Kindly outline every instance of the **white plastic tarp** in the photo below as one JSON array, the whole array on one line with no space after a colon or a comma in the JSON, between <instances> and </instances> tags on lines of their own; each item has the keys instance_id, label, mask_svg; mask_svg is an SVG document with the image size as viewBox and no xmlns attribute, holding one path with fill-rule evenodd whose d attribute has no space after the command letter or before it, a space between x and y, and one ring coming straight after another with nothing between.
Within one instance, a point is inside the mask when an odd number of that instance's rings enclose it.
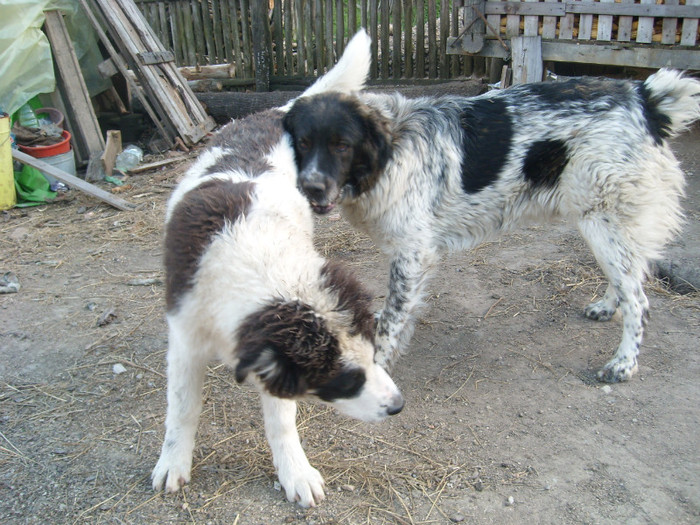
<instances>
[{"instance_id":1,"label":"white plastic tarp","mask_svg":"<svg viewBox=\"0 0 700 525\"><path fill-rule=\"evenodd\" d=\"M55 79L50 44L41 29L44 22L44 11L58 9L65 15L65 21L89 91L91 95L98 93L109 87L110 83L97 75L96 66L101 60L93 30L77 0L0 0L0 111L12 114L24 104L40 93L52 93L55 88Z\"/></svg>"}]
</instances>

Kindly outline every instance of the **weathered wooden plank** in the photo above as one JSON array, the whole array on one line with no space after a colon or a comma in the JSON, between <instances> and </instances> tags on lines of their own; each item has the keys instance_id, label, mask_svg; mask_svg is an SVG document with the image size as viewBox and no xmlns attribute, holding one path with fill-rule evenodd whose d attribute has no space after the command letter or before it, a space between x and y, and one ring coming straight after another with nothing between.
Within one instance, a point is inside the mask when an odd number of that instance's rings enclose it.
<instances>
[{"instance_id":1,"label":"weathered wooden plank","mask_svg":"<svg viewBox=\"0 0 700 525\"><path fill-rule=\"evenodd\" d=\"M446 48L446 42L449 35L450 23L450 12L448 6L448 2L441 2L440 17L440 26L439 51L440 60L439 61L439 77L444 79L449 78L450 72L450 66L448 57L444 51Z\"/></svg>"},{"instance_id":2,"label":"weathered wooden plank","mask_svg":"<svg viewBox=\"0 0 700 525\"><path fill-rule=\"evenodd\" d=\"M342 54L344 50L345 25L344 12L344 0L336 0L336 17L335 21L336 29L335 42L336 56L339 58Z\"/></svg>"},{"instance_id":3,"label":"weathered wooden plank","mask_svg":"<svg viewBox=\"0 0 700 525\"><path fill-rule=\"evenodd\" d=\"M135 205L123 199L114 196L108 192L54 166L18 150L12 150L12 157L22 163L31 166L49 175L66 184L70 187L81 191L97 198L118 209L125 211L130 211L134 209Z\"/></svg>"},{"instance_id":4,"label":"weathered wooden plank","mask_svg":"<svg viewBox=\"0 0 700 525\"><path fill-rule=\"evenodd\" d=\"M357 24L357 6L355 0L347 0L348 8L348 25L347 23L348 36L351 37L356 33L358 29Z\"/></svg>"},{"instance_id":5,"label":"weathered wooden plank","mask_svg":"<svg viewBox=\"0 0 700 525\"><path fill-rule=\"evenodd\" d=\"M683 21L680 44L686 46L692 46L696 45L698 34L698 18L685 18ZM700 0L686 0L686 5L700 5Z\"/></svg>"},{"instance_id":6,"label":"weathered wooden plank","mask_svg":"<svg viewBox=\"0 0 700 525\"><path fill-rule=\"evenodd\" d=\"M618 23L618 29L617 36L616 40L622 42L627 42L631 41L632 28L633 24L633 16L620 16ZM624 4L633 4L635 0L619 0Z\"/></svg>"},{"instance_id":7,"label":"weathered wooden plank","mask_svg":"<svg viewBox=\"0 0 700 525\"><path fill-rule=\"evenodd\" d=\"M539 27L539 16L524 16L524 21L523 36L534 36L538 35ZM525 0L525 2L533 2L537 3L539 0Z\"/></svg>"},{"instance_id":8,"label":"weathered wooden plank","mask_svg":"<svg viewBox=\"0 0 700 525\"><path fill-rule=\"evenodd\" d=\"M404 30L404 47L405 75L408 79L414 77L413 46L413 2L409 0L404 0L404 9L403 9L405 17Z\"/></svg>"},{"instance_id":9,"label":"weathered wooden plank","mask_svg":"<svg viewBox=\"0 0 700 525\"><path fill-rule=\"evenodd\" d=\"M204 54L205 54L207 63L215 64L220 62L216 54L216 48L214 40L213 23L212 16L210 10L210 3L208 1L202 3L200 11L201 21L204 34L204 44L206 48Z\"/></svg>"},{"instance_id":10,"label":"weathered wooden plank","mask_svg":"<svg viewBox=\"0 0 700 525\"><path fill-rule=\"evenodd\" d=\"M561 41L543 41L542 55L544 60L566 62L589 63L623 66L656 68L667 67L699 70L700 66L700 49L685 50L676 48L672 49L661 46L649 46L609 44L605 45L559 42Z\"/></svg>"},{"instance_id":11,"label":"weathered wooden plank","mask_svg":"<svg viewBox=\"0 0 700 525\"><path fill-rule=\"evenodd\" d=\"M325 71L329 70L334 64L333 26L333 0L326 0L324 15L325 15L324 38L326 49Z\"/></svg>"},{"instance_id":12,"label":"weathered wooden plank","mask_svg":"<svg viewBox=\"0 0 700 525\"><path fill-rule=\"evenodd\" d=\"M550 3L545 2L532 4L521 2L491 0L486 3L486 14L513 15L558 16L563 16L567 13L621 16L643 16L681 18L700 18L700 9L695 5L680 5L669 2L662 4L628 4L614 3L610 4L598 2L584 1L577 1Z\"/></svg>"},{"instance_id":13,"label":"weathered wooden plank","mask_svg":"<svg viewBox=\"0 0 700 525\"><path fill-rule=\"evenodd\" d=\"M226 61L236 64L238 70L242 70L242 64L238 61L234 51L232 23L230 14L231 13L228 0L220 0L219 5L219 12L218 12L221 24L221 28L224 51L224 54ZM233 23L235 25L235 19Z\"/></svg>"},{"instance_id":14,"label":"weathered wooden plank","mask_svg":"<svg viewBox=\"0 0 700 525\"><path fill-rule=\"evenodd\" d=\"M284 24L283 26L284 40L278 41L277 45L281 46L284 45L284 64L282 69L278 69L277 75L291 75L295 74L294 63L294 47L293 43L295 34L293 23L295 13L292 9L292 5L291 0L284 0L283 13ZM299 16L296 31L297 39L303 25L303 13L299 8ZM299 70L304 73L303 65L303 61L300 57L299 64Z\"/></svg>"},{"instance_id":15,"label":"weathered wooden plank","mask_svg":"<svg viewBox=\"0 0 700 525\"><path fill-rule=\"evenodd\" d=\"M390 18L390 2L386 1L382 1L380 4L381 31L380 36L381 58L380 63L381 74L382 78L389 78L390 54L389 32Z\"/></svg>"},{"instance_id":16,"label":"weathered wooden plank","mask_svg":"<svg viewBox=\"0 0 700 525\"><path fill-rule=\"evenodd\" d=\"M392 7L392 23L393 27L392 56L392 76L395 80L401 77L402 64L401 47L401 25L402 5L400 0L394 0Z\"/></svg>"},{"instance_id":17,"label":"weathered wooden plank","mask_svg":"<svg viewBox=\"0 0 700 525\"><path fill-rule=\"evenodd\" d=\"M86 158L103 150L105 143L80 67L76 54L61 13L57 10L45 11L45 20L44 29L51 44L53 58L59 73L63 94L66 98L67 106L71 111L71 122L75 136L74 140L79 141L84 148L84 155L80 155Z\"/></svg>"},{"instance_id":18,"label":"weathered wooden plank","mask_svg":"<svg viewBox=\"0 0 700 525\"><path fill-rule=\"evenodd\" d=\"M437 46L436 23L437 13L435 0L428 0L428 55L429 69L428 74L429 78L437 78Z\"/></svg>"},{"instance_id":19,"label":"weathered wooden plank","mask_svg":"<svg viewBox=\"0 0 700 525\"><path fill-rule=\"evenodd\" d=\"M652 41L654 26L654 17L640 17L638 21L637 34L636 43L645 43L650 44ZM647 4L655 4L655 0L641 0L641 5Z\"/></svg>"},{"instance_id":20,"label":"weathered wooden plank","mask_svg":"<svg viewBox=\"0 0 700 525\"><path fill-rule=\"evenodd\" d=\"M560 18L559 25L559 39L568 40L573 39L573 31L575 19L573 13L567 13L566 15Z\"/></svg>"},{"instance_id":21,"label":"weathered wooden plank","mask_svg":"<svg viewBox=\"0 0 700 525\"><path fill-rule=\"evenodd\" d=\"M664 18L662 25L662 29L661 44L676 44L676 31L678 19L676 18ZM665 6L671 6L678 5L679 0L665 0Z\"/></svg>"},{"instance_id":22,"label":"weathered wooden plank","mask_svg":"<svg viewBox=\"0 0 700 525\"><path fill-rule=\"evenodd\" d=\"M211 0L211 17L216 59L216 63L222 63L228 61L223 40L223 34L222 21L220 17L221 10L219 4L220 0Z\"/></svg>"},{"instance_id":23,"label":"weathered wooden plank","mask_svg":"<svg viewBox=\"0 0 700 525\"><path fill-rule=\"evenodd\" d=\"M657 68L666 67L695 70L700 70L700 49L693 49L671 48L659 45L602 44L574 42L567 42L559 40L542 40L542 61L589 63L623 66ZM477 56L507 58L508 54L497 40L488 39L485 43L483 50ZM448 41L448 52L455 53L460 53L459 46L453 48L449 44L456 39L452 38Z\"/></svg>"},{"instance_id":24,"label":"weathered wooden plank","mask_svg":"<svg viewBox=\"0 0 700 525\"><path fill-rule=\"evenodd\" d=\"M579 22L579 27L578 40L590 40L592 36L593 16L592 14L581 14Z\"/></svg>"},{"instance_id":25,"label":"weathered wooden plank","mask_svg":"<svg viewBox=\"0 0 700 525\"><path fill-rule=\"evenodd\" d=\"M543 77L542 46L542 38L538 35L536 36L518 36L511 39L511 47L513 71L513 84L521 84L541 81Z\"/></svg>"},{"instance_id":26,"label":"weathered wooden plank","mask_svg":"<svg viewBox=\"0 0 700 525\"><path fill-rule=\"evenodd\" d=\"M262 92L269 91L271 69L271 42L270 29L266 4L262 2L254 2L251 6L251 21L253 52L253 58L255 71L256 87L256 92Z\"/></svg>"},{"instance_id":27,"label":"weathered wooden plank","mask_svg":"<svg viewBox=\"0 0 700 525\"><path fill-rule=\"evenodd\" d=\"M416 45L415 43L416 50L416 77L421 78L425 77L425 17L424 0L416 0Z\"/></svg>"},{"instance_id":28,"label":"weathered wooden plank","mask_svg":"<svg viewBox=\"0 0 700 525\"><path fill-rule=\"evenodd\" d=\"M102 43L118 69L129 85L132 91L137 97L168 146L172 146L176 133L171 124L162 120L146 97L141 86L135 81L129 73L127 65L125 61L114 47L111 40L106 34L103 29L106 24L100 10L94 12L88 5L86 0L79 0L85 14L92 25L98 37ZM98 11L100 14L99 20L97 15Z\"/></svg>"},{"instance_id":29,"label":"weathered wooden plank","mask_svg":"<svg viewBox=\"0 0 700 525\"><path fill-rule=\"evenodd\" d=\"M199 2L190 2L195 46L194 48L198 63L203 64L208 62L206 58L207 54L206 46L204 36L203 21Z\"/></svg>"},{"instance_id":30,"label":"weathered wooden plank","mask_svg":"<svg viewBox=\"0 0 700 525\"><path fill-rule=\"evenodd\" d=\"M274 68L277 74L283 74L284 70L284 40L282 18L282 0L278 0L274 2L272 14L272 42L275 43L274 48ZM290 33L292 29L290 26Z\"/></svg>"},{"instance_id":31,"label":"weathered wooden plank","mask_svg":"<svg viewBox=\"0 0 700 525\"><path fill-rule=\"evenodd\" d=\"M612 29L613 17L610 15L598 15L598 24L597 29L596 40L601 42L608 41L612 40ZM605 3L605 2L614 4L615 0L600 0L600 2Z\"/></svg>"},{"instance_id":32,"label":"weathered wooden plank","mask_svg":"<svg viewBox=\"0 0 700 525\"><path fill-rule=\"evenodd\" d=\"M316 55L315 59L316 67L316 71L319 76L322 74L323 66L325 62L324 47L323 43L324 33L323 0L316 0L315 4L314 19L314 30L316 46L315 45Z\"/></svg>"}]
</instances>

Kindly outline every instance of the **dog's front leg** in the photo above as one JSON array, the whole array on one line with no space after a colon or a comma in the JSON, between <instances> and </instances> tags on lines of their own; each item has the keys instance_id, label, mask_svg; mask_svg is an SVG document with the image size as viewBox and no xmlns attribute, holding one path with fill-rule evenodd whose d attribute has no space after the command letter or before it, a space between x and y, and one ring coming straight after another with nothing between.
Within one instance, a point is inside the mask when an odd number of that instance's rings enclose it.
<instances>
[{"instance_id":1,"label":"dog's front leg","mask_svg":"<svg viewBox=\"0 0 700 525\"><path fill-rule=\"evenodd\" d=\"M313 507L325 498L324 489L324 481L320 473L310 465L301 445L296 425L296 402L291 400L278 398L262 392L261 396L266 435L272 452L274 464L281 484L289 501L296 501L303 507Z\"/></svg>"},{"instance_id":2,"label":"dog's front leg","mask_svg":"<svg viewBox=\"0 0 700 525\"><path fill-rule=\"evenodd\" d=\"M206 366L206 361L200 356L193 354L194 350L176 331L171 330L168 353L167 415L165 424L166 431L160 457L152 473L152 483L154 490L159 490L165 485L166 492L175 492L190 479L190 475L195 436L201 410L201 395Z\"/></svg>"},{"instance_id":3,"label":"dog's front leg","mask_svg":"<svg viewBox=\"0 0 700 525\"><path fill-rule=\"evenodd\" d=\"M424 289L430 274L430 270L437 257L434 250L424 249L420 249L400 253L392 259L390 266L389 287L383 308L379 315L375 337L377 352L375 360L379 365L385 368L390 368L394 362L405 350L413 334L415 319L415 311L422 303Z\"/></svg>"}]
</instances>

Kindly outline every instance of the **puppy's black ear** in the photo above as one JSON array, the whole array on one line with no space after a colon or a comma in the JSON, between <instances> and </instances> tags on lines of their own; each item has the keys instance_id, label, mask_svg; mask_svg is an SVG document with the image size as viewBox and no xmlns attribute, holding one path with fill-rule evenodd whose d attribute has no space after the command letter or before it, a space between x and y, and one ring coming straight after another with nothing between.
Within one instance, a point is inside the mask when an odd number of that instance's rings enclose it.
<instances>
[{"instance_id":1,"label":"puppy's black ear","mask_svg":"<svg viewBox=\"0 0 700 525\"><path fill-rule=\"evenodd\" d=\"M310 307L297 301L291 302L276 302L250 315L242 324L239 330L237 355L239 362L235 371L237 381L242 382L249 373L255 373L263 384L266 390L277 397L291 398L300 396L324 382L340 368L340 351L338 341L330 332L321 318L317 316Z\"/></svg>"},{"instance_id":2,"label":"puppy's black ear","mask_svg":"<svg viewBox=\"0 0 700 525\"><path fill-rule=\"evenodd\" d=\"M353 170L358 177L358 182L360 193L372 186L377 177L382 173L393 154L393 139L390 129L390 123L375 109L362 105L358 105L357 112L362 117L364 132L364 137L361 143L356 147Z\"/></svg>"}]
</instances>

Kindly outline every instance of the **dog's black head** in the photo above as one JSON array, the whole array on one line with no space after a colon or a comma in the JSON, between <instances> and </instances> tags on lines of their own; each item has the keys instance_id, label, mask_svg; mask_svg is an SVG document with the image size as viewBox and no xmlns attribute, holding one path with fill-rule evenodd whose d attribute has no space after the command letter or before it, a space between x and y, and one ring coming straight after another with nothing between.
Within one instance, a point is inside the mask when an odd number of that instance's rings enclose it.
<instances>
[{"instance_id":1,"label":"dog's black head","mask_svg":"<svg viewBox=\"0 0 700 525\"><path fill-rule=\"evenodd\" d=\"M299 174L299 186L310 202L316 213L328 213L341 198L357 196L371 188L392 156L392 141L388 123L380 114L354 97L337 93L325 93L314 96L297 100L283 120L284 129L291 135Z\"/></svg>"}]
</instances>

